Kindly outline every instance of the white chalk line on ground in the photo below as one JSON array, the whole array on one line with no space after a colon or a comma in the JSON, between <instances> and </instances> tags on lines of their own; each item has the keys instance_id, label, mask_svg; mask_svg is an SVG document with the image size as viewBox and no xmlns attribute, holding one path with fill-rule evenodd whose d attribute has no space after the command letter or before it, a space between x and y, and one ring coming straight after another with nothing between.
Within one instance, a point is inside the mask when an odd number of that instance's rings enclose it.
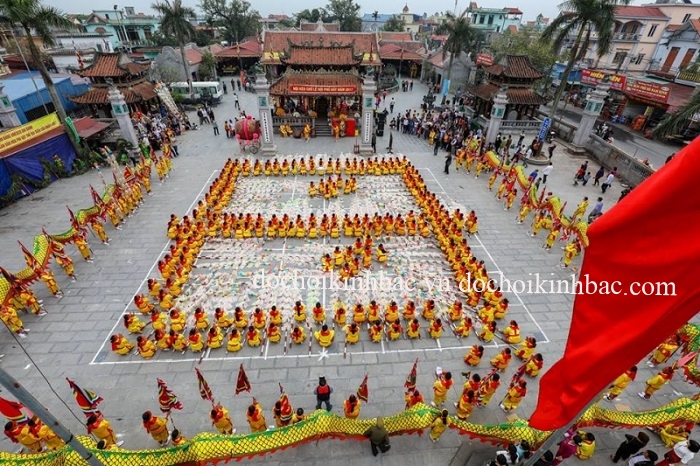
<instances>
[{"instance_id":1,"label":"white chalk line on ground","mask_svg":"<svg viewBox=\"0 0 700 466\"><path fill-rule=\"evenodd\" d=\"M549 343L550 341L546 334L532 314L527 306L522 299L519 294L513 291L512 294L516 297L520 304L525 310L526 313L538 329L544 338L544 341L538 341L538 343ZM504 277L506 277L489 251L480 239L478 234L473 235L473 236L487 255L498 272ZM425 170L429 172L437 184L442 190L442 194L449 199L453 200L446 192L444 188L434 174L430 168L422 168L419 170Z\"/></svg>"},{"instance_id":2,"label":"white chalk line on ground","mask_svg":"<svg viewBox=\"0 0 700 466\"><path fill-rule=\"evenodd\" d=\"M95 355L89 364L90 365L101 364L95 362L96 358L100 355L111 336L114 332L129 308L133 302L133 298L147 281L153 271L156 267L158 261L170 246L171 241L168 239L163 248L158 255L134 294L126 305L122 312ZM192 202L186 211L184 215L187 215L192 209L204 191L209 185L215 174L219 172L218 168L217 170L214 170Z\"/></svg>"}]
</instances>

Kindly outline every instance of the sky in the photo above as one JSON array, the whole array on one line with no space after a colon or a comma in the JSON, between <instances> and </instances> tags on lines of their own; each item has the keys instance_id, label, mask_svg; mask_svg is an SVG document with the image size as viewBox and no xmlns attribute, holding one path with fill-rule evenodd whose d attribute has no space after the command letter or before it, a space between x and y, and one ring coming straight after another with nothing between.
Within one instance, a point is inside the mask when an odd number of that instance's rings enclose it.
<instances>
[{"instance_id":1,"label":"sky","mask_svg":"<svg viewBox=\"0 0 700 466\"><path fill-rule=\"evenodd\" d=\"M391 14L400 12L407 3L411 13L422 15L424 13L430 15L439 11L455 11L455 5L454 0L386 0L382 1L380 8L375 1L365 0L355 0L362 6L361 14L370 13L377 10L381 13ZM118 4L120 9L124 6L135 6L137 11L148 13L145 6L152 4L151 0L142 1L130 0L71 0L67 2L63 0L43 0L44 4L56 7L67 13L89 13L93 10L113 9L114 5ZM505 7L517 7L524 13L523 20L533 20L540 12L546 17L554 18L557 14L559 1L555 0L476 0L480 7L500 8ZM327 4L328 0L249 0L253 7L258 10L263 17L273 13L292 15L297 12L306 8L322 7ZM463 11L469 5L469 0L457 0L457 12ZM184 5L196 8L199 0L183 0Z\"/></svg>"}]
</instances>

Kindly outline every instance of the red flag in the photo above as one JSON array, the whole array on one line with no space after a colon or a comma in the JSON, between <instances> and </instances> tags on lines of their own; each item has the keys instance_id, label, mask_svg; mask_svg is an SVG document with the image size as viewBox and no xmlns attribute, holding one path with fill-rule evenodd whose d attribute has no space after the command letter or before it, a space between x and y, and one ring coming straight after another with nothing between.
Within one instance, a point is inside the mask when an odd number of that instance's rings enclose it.
<instances>
[{"instance_id":1,"label":"red flag","mask_svg":"<svg viewBox=\"0 0 700 466\"><path fill-rule=\"evenodd\" d=\"M250 393L251 388L250 383L244 369L243 364L241 364L239 370L237 381L235 394L237 395L245 391Z\"/></svg>"},{"instance_id":2,"label":"red flag","mask_svg":"<svg viewBox=\"0 0 700 466\"><path fill-rule=\"evenodd\" d=\"M22 242L18 240L21 249L28 267L34 270L41 267L39 263L35 257L32 252L31 252L24 246Z\"/></svg>"},{"instance_id":3,"label":"red flag","mask_svg":"<svg viewBox=\"0 0 700 466\"><path fill-rule=\"evenodd\" d=\"M91 196L95 205L95 206L100 207L104 204L104 200L102 198L92 185L89 185Z\"/></svg>"},{"instance_id":4,"label":"red flag","mask_svg":"<svg viewBox=\"0 0 700 466\"><path fill-rule=\"evenodd\" d=\"M29 420L27 416L21 411L24 407L21 403L8 400L4 398L0 397L0 413L10 421L13 421L19 424L23 424Z\"/></svg>"},{"instance_id":5,"label":"red flag","mask_svg":"<svg viewBox=\"0 0 700 466\"><path fill-rule=\"evenodd\" d=\"M77 230L80 229L80 226L72 210L67 206L66 206L69 213L69 215L72 227Z\"/></svg>"},{"instance_id":6,"label":"red flag","mask_svg":"<svg viewBox=\"0 0 700 466\"><path fill-rule=\"evenodd\" d=\"M215 402L214 399L213 394L207 382L204 378L199 369L195 367L195 371L198 379L198 383L200 395L203 400L207 400L213 403Z\"/></svg>"},{"instance_id":7,"label":"red flag","mask_svg":"<svg viewBox=\"0 0 700 466\"><path fill-rule=\"evenodd\" d=\"M368 395L369 397L367 381L368 383L368 375L365 375L365 376L357 391L357 397L361 400L365 402L368 402Z\"/></svg>"},{"instance_id":8,"label":"red flag","mask_svg":"<svg viewBox=\"0 0 700 466\"><path fill-rule=\"evenodd\" d=\"M404 387L409 390L414 390L416 386L417 376L417 367L418 359L416 359L410 372L406 379L405 384L404 382Z\"/></svg>"},{"instance_id":9,"label":"red flag","mask_svg":"<svg viewBox=\"0 0 700 466\"><path fill-rule=\"evenodd\" d=\"M160 407L161 412L166 413L170 413L172 409L178 410L182 410L183 408L182 404L178 400L176 395L168 388L166 384L162 379L158 378L157 380L158 386L158 396Z\"/></svg>"},{"instance_id":10,"label":"red flag","mask_svg":"<svg viewBox=\"0 0 700 466\"><path fill-rule=\"evenodd\" d=\"M586 250L581 272L582 293L576 296L569 335L563 358L544 375L540 383L538 405L530 420L530 426L542 430L552 430L566 425L617 376L642 359L658 345L694 316L700 308L700 289L696 284L697 266L700 261L700 242L696 240L700 231L700 204L697 192L697 174L700 170L700 138L697 138L604 215L595 221L587 231L590 244ZM593 284L603 287L607 281L608 291L593 293ZM611 284L616 292L610 293Z\"/></svg>"},{"instance_id":11,"label":"red flag","mask_svg":"<svg viewBox=\"0 0 700 466\"><path fill-rule=\"evenodd\" d=\"M94 414L99 413L97 407L104 399L92 392L78 387L71 379L65 378L73 392L73 394L78 405L86 417L89 417Z\"/></svg>"}]
</instances>

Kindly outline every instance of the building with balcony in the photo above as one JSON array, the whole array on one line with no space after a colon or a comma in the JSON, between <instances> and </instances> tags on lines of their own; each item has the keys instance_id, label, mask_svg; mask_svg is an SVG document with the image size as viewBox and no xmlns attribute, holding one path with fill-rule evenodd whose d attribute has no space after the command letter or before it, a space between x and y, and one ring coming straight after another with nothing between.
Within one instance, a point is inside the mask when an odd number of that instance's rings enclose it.
<instances>
[{"instance_id":1,"label":"building with balcony","mask_svg":"<svg viewBox=\"0 0 700 466\"><path fill-rule=\"evenodd\" d=\"M395 17L396 17L404 21L404 32L409 32L413 34L419 33L423 27L424 30L423 16L411 13L407 4L403 8L401 14L377 14L376 19L373 14L364 14L362 18L362 31L365 32L382 31L386 22Z\"/></svg>"},{"instance_id":2,"label":"building with balcony","mask_svg":"<svg viewBox=\"0 0 700 466\"><path fill-rule=\"evenodd\" d=\"M581 66L630 75L642 75L650 68L655 53L670 19L657 6L617 6L615 16L615 23L611 49L607 54L599 58L597 54L597 44L598 34L594 31L591 35L591 44L584 57L581 61ZM564 47L570 49L574 40L573 36Z\"/></svg>"},{"instance_id":3,"label":"building with balcony","mask_svg":"<svg viewBox=\"0 0 700 466\"><path fill-rule=\"evenodd\" d=\"M699 56L698 52L700 49L700 19L691 19L681 25L669 25L666 29L666 33L664 39L657 49L653 59L653 64L649 71L661 77L666 77L673 80L679 72L687 71L688 67L695 63Z\"/></svg>"},{"instance_id":4,"label":"building with balcony","mask_svg":"<svg viewBox=\"0 0 700 466\"><path fill-rule=\"evenodd\" d=\"M159 28L160 20L154 16L135 12L134 7L125 7L120 11L115 4L114 10L94 10L82 24L88 33L111 34L110 44L112 50L127 50L137 46L152 45L152 36Z\"/></svg>"},{"instance_id":5,"label":"building with balcony","mask_svg":"<svg viewBox=\"0 0 700 466\"><path fill-rule=\"evenodd\" d=\"M469 17L473 27L485 34L486 42L490 41L491 34L496 33L503 33L512 26L519 29L521 26L523 13L517 8L512 7L500 8L483 8L478 6L476 2L471 2L468 8Z\"/></svg>"}]
</instances>

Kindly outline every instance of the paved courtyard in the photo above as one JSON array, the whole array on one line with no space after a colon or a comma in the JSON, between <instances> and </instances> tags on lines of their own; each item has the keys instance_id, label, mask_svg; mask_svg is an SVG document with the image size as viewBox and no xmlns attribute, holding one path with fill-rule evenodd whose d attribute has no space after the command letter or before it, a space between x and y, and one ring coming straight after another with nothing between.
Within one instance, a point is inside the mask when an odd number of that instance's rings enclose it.
<instances>
[{"instance_id":1,"label":"paved courtyard","mask_svg":"<svg viewBox=\"0 0 700 466\"><path fill-rule=\"evenodd\" d=\"M65 380L66 376L106 399L100 407L130 450L155 447L141 426L140 413L158 408L156 378L163 378L185 406L172 416L187 437L213 429L208 417L209 404L200 399L193 368L200 368L218 399L230 410L239 433L248 431L244 413L252 394L262 403L269 420L282 383L294 407L314 410L313 388L322 374L334 388L334 412L342 412L341 402L369 375L369 403L363 404L361 418L397 413L404 408L403 384L415 359L419 358L418 387L429 401L436 366L457 375L468 368L461 359L467 348L478 341L473 334L462 341L447 331L441 341L429 340L370 343L364 331L361 343L345 352L341 335L327 352L315 345L290 347L272 344L231 354L222 348L199 355L164 352L148 362L133 354L120 358L110 352L108 338L114 330L125 333L120 320L125 311L134 311L132 296L145 290L146 279L157 276L157 261L167 250L166 226L171 213L181 217L190 212L229 157L240 157L236 141L214 135L210 125L179 138L180 157L173 160L174 170L164 184L153 182L153 193L120 230L106 227L112 243L107 247L92 239L95 263L84 263L73 246L66 248L76 263L77 282L71 282L54 266L64 298L52 298L41 282L33 287L49 312L45 317L24 316L30 337L17 341L6 331L0 332L0 352L5 354L1 366L17 378L74 433L84 433L83 420ZM278 304L289 306L294 300L321 301L328 313L335 301L409 300L408 293L342 292L327 286L304 291L256 290L253 282L258 270L296 272L303 277L319 276L321 254L332 251L338 241L297 239L227 243L214 239L205 244L183 298L190 306L203 302L231 310L239 304L247 310ZM422 174L427 186L451 209L475 210L479 219L479 234L468 241L475 256L485 262L486 269L510 280L532 280L538 273L542 278L567 279L572 272L559 268L563 243L548 252L542 249L544 236L530 237L528 223L517 225L514 211L506 211L486 188L487 176L476 179L461 170L443 174L444 155L434 156L424 140L394 132L394 154L406 155ZM405 212L416 207L399 176L358 177L358 192L332 201L308 198L308 182L319 177L243 178L229 207L232 212L245 205L258 205L265 215L325 213ZM63 232L70 226L65 205L75 209L91 205L88 185L101 186L100 174L95 172L60 181L0 211L0 265L12 271L25 266L17 240L28 246L43 226L50 232ZM369 455L369 447L352 441L321 441L252 460L269 464L334 464L447 465L465 438L449 430L437 444L415 436L396 437L391 452L376 459ZM517 319L524 335L536 336L547 367L561 356L567 336L573 297L569 294L507 294L511 304L507 319ZM391 258L387 274L440 278L450 273L433 239L393 239L386 242ZM584 196L605 198L605 211L614 205L621 188L618 182L604 195L595 187L572 186L572 177L582 160L568 157L559 144L548 188L567 202L569 215ZM351 157L353 139L316 139L309 141L276 138L279 157ZM647 403L635 396L652 371L641 363L638 379L620 398L619 404L645 410L693 393L692 387L676 379ZM470 420L477 423L500 423L508 418L496 405L506 392L503 386L488 407L475 410ZM599 431L597 455L587 464L608 464L607 456L620 440L624 432ZM395 94L396 112L419 107L424 87L416 83L413 92ZM252 386L252 393L233 396L239 364L244 364ZM513 414L526 419L536 404L537 383L530 383L527 398ZM231 94L214 110L219 122L236 115ZM489 346L477 372L484 374L490 370L488 360L503 348L498 340ZM242 109L256 115L254 94L241 93ZM419 306L432 293L425 288L411 297ZM446 308L454 294L437 295L438 305ZM519 364L514 360L502 380L508 381ZM11 451L16 447L3 437L0 449ZM388 133L376 143L381 152L388 144ZM448 403L456 401L458 394L453 390ZM652 439L660 453L658 438ZM341 238L343 246L352 241Z\"/></svg>"}]
</instances>

